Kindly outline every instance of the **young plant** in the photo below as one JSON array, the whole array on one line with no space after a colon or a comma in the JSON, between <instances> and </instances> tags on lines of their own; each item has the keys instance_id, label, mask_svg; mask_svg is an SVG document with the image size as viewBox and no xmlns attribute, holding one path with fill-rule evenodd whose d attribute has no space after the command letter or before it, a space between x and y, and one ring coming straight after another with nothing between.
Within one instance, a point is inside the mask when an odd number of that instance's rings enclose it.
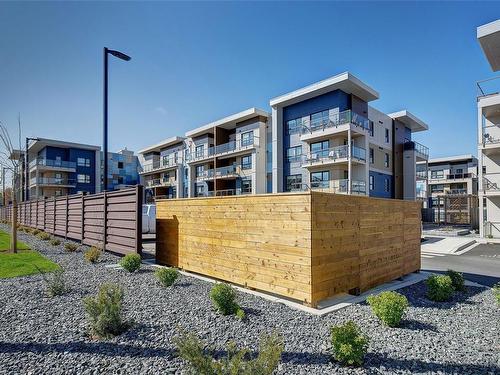
<instances>
[{"instance_id":1,"label":"young plant","mask_svg":"<svg viewBox=\"0 0 500 375\"><path fill-rule=\"evenodd\" d=\"M452 282L452 285L455 291L457 291L461 292L465 291L465 287L463 274L456 271L450 270L446 271L446 275L450 277Z\"/></svg>"},{"instance_id":2,"label":"young plant","mask_svg":"<svg viewBox=\"0 0 500 375\"><path fill-rule=\"evenodd\" d=\"M224 315L231 315L235 313L238 318L243 319L245 318L245 314L236 301L236 292L229 284L225 283L216 283L212 288L210 292L210 297L214 305L219 312Z\"/></svg>"},{"instance_id":3,"label":"young plant","mask_svg":"<svg viewBox=\"0 0 500 375\"><path fill-rule=\"evenodd\" d=\"M394 291L386 291L374 296L368 296L367 301L370 306L373 313L385 324L390 327L394 327L398 326L408 306L408 302L406 297Z\"/></svg>"},{"instance_id":4,"label":"young plant","mask_svg":"<svg viewBox=\"0 0 500 375\"><path fill-rule=\"evenodd\" d=\"M131 273L136 271L140 268L141 264L141 256L138 254L127 254L120 260L119 264L126 270Z\"/></svg>"},{"instance_id":5,"label":"young plant","mask_svg":"<svg viewBox=\"0 0 500 375\"><path fill-rule=\"evenodd\" d=\"M500 305L500 282L498 283L496 283L492 288L492 292L495 298L498 305Z\"/></svg>"},{"instance_id":6,"label":"young plant","mask_svg":"<svg viewBox=\"0 0 500 375\"><path fill-rule=\"evenodd\" d=\"M78 244L72 242L68 242L64 244L64 249L69 252L76 252L78 250L79 246Z\"/></svg>"},{"instance_id":7,"label":"young plant","mask_svg":"<svg viewBox=\"0 0 500 375\"><path fill-rule=\"evenodd\" d=\"M45 232L41 232L36 236L40 239L44 241L46 241L50 240L51 237L50 234L49 234Z\"/></svg>"},{"instance_id":8,"label":"young plant","mask_svg":"<svg viewBox=\"0 0 500 375\"><path fill-rule=\"evenodd\" d=\"M84 258L89 262L92 263L96 263L99 259L102 253L102 252L98 247L94 246L91 247L91 248L87 250L84 254Z\"/></svg>"},{"instance_id":9,"label":"young plant","mask_svg":"<svg viewBox=\"0 0 500 375\"><path fill-rule=\"evenodd\" d=\"M174 284L175 282L179 276L179 272L177 269L173 268L160 268L155 271L155 275L157 279L163 286L168 287Z\"/></svg>"},{"instance_id":10,"label":"young plant","mask_svg":"<svg viewBox=\"0 0 500 375\"><path fill-rule=\"evenodd\" d=\"M349 321L343 325L331 327L331 332L332 350L334 359L346 365L355 366L361 366L363 363L365 355L367 351L369 341L368 337L362 334L358 326L353 321Z\"/></svg>"},{"instance_id":11,"label":"young plant","mask_svg":"<svg viewBox=\"0 0 500 375\"><path fill-rule=\"evenodd\" d=\"M32 234L36 236L37 235L42 232L40 230L35 228L35 229L32 230L31 233Z\"/></svg>"},{"instance_id":12,"label":"young plant","mask_svg":"<svg viewBox=\"0 0 500 375\"><path fill-rule=\"evenodd\" d=\"M227 346L227 356L217 360L214 359L211 353L206 353L203 344L195 335L183 333L181 336L174 339L180 357L187 361L195 374L216 375L220 374L263 375L272 375L278 366L284 347L282 339L276 334L261 337L259 348L259 353L257 357L251 358L250 353L248 349L238 349L234 343L230 342Z\"/></svg>"},{"instance_id":13,"label":"young plant","mask_svg":"<svg viewBox=\"0 0 500 375\"><path fill-rule=\"evenodd\" d=\"M59 296L65 294L69 289L66 285L64 278L64 270L60 268L53 272L47 277L46 274L42 269L35 265L34 266L38 271L41 275L45 283L48 296L51 297Z\"/></svg>"},{"instance_id":14,"label":"young plant","mask_svg":"<svg viewBox=\"0 0 500 375\"><path fill-rule=\"evenodd\" d=\"M57 238L53 238L50 240L50 244L53 246L57 246L60 245L61 241Z\"/></svg>"},{"instance_id":15,"label":"young plant","mask_svg":"<svg viewBox=\"0 0 500 375\"><path fill-rule=\"evenodd\" d=\"M91 334L99 338L109 338L121 334L125 328L125 324L122 315L122 304L124 293L122 287L116 284L106 283L101 286L97 295L92 297L88 297L83 300L86 313L89 319Z\"/></svg>"},{"instance_id":16,"label":"young plant","mask_svg":"<svg viewBox=\"0 0 500 375\"><path fill-rule=\"evenodd\" d=\"M428 278L426 282L427 288L427 295L430 300L438 302L448 301L452 297L454 290L452 280L449 276L443 275L433 275Z\"/></svg>"}]
</instances>

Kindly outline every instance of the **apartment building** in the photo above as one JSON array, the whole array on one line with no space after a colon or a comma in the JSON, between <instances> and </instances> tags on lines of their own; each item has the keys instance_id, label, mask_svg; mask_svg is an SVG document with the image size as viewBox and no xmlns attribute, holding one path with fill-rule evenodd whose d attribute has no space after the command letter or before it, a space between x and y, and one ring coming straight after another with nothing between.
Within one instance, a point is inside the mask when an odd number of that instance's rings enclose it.
<instances>
[{"instance_id":1,"label":"apartment building","mask_svg":"<svg viewBox=\"0 0 500 375\"><path fill-rule=\"evenodd\" d=\"M255 108L251 108L207 124L187 132L184 137L173 137L157 144L139 151L139 158L142 165L141 177L146 189L146 201L152 202L156 198L174 198L250 194L265 193L267 184L266 165L266 144L269 113Z\"/></svg>"},{"instance_id":2,"label":"apartment building","mask_svg":"<svg viewBox=\"0 0 500 375\"><path fill-rule=\"evenodd\" d=\"M273 192L277 192L315 189L346 194L357 194L383 198L416 199L416 162L428 160L428 148L412 140L412 133L427 130L428 126L421 120L406 110L385 115L369 104L380 97L378 93L349 72L345 72L270 100L272 115L272 176Z\"/></svg>"},{"instance_id":3,"label":"apartment building","mask_svg":"<svg viewBox=\"0 0 500 375\"><path fill-rule=\"evenodd\" d=\"M93 194L102 191L103 155L99 146L42 138L38 138L29 144L28 151L28 170L23 168L23 177L27 172L28 179L24 178L24 190L27 199L33 199L81 193ZM109 181L108 190L114 190L129 185L137 185L138 177L138 158L130 151L125 149L117 153L108 153L109 169L108 175Z\"/></svg>"},{"instance_id":4,"label":"apartment building","mask_svg":"<svg viewBox=\"0 0 500 375\"><path fill-rule=\"evenodd\" d=\"M477 122L478 136L479 182L479 210L480 232L481 237L487 237L500 238L500 94L498 77L478 82L479 93L477 99L478 118ZM500 19L493 22L477 27L477 39L493 71L500 71Z\"/></svg>"}]
</instances>

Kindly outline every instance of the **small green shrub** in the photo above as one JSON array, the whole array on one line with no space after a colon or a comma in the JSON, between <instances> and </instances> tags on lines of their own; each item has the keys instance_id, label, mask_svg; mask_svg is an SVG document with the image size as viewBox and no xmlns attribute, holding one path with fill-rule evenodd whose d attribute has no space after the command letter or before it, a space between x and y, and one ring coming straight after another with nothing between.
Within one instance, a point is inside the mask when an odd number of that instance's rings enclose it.
<instances>
[{"instance_id":1,"label":"small green shrub","mask_svg":"<svg viewBox=\"0 0 500 375\"><path fill-rule=\"evenodd\" d=\"M37 234L37 237L42 240L45 241L51 240L49 239L51 238L50 234L49 234L45 232L41 232Z\"/></svg>"},{"instance_id":2,"label":"small green shrub","mask_svg":"<svg viewBox=\"0 0 500 375\"><path fill-rule=\"evenodd\" d=\"M35 230L34 228L31 232L31 234L36 236L37 235L42 232L40 230L35 228Z\"/></svg>"},{"instance_id":3,"label":"small green shrub","mask_svg":"<svg viewBox=\"0 0 500 375\"><path fill-rule=\"evenodd\" d=\"M158 280L163 286L168 287L174 284L176 280L179 276L179 272L177 269L173 268L160 268L155 271L155 275Z\"/></svg>"},{"instance_id":4,"label":"small green shrub","mask_svg":"<svg viewBox=\"0 0 500 375\"><path fill-rule=\"evenodd\" d=\"M456 291L460 291L461 292L465 291L465 287L463 274L459 272L451 270L447 270L446 275L450 277L452 282L453 289Z\"/></svg>"},{"instance_id":5,"label":"small green shrub","mask_svg":"<svg viewBox=\"0 0 500 375\"><path fill-rule=\"evenodd\" d=\"M96 263L99 259L102 253L102 252L98 247L94 246L93 246L84 253L84 257L88 262L92 263Z\"/></svg>"},{"instance_id":6,"label":"small green shrub","mask_svg":"<svg viewBox=\"0 0 500 375\"><path fill-rule=\"evenodd\" d=\"M53 272L47 276L45 272L37 266L35 265L37 269L42 276L45 283L48 296L51 297L59 296L64 294L70 289L66 285L64 277L64 269L58 269Z\"/></svg>"},{"instance_id":7,"label":"small green shrub","mask_svg":"<svg viewBox=\"0 0 500 375\"><path fill-rule=\"evenodd\" d=\"M109 338L120 334L124 331L126 326L122 317L122 304L124 293L122 287L116 284L106 283L101 286L97 295L92 297L88 297L84 299L84 304L85 310L89 319L91 334L99 338Z\"/></svg>"},{"instance_id":8,"label":"small green shrub","mask_svg":"<svg viewBox=\"0 0 500 375\"><path fill-rule=\"evenodd\" d=\"M500 306L500 282L498 283L496 283L492 288L492 292L496 300L497 304L499 304Z\"/></svg>"},{"instance_id":9,"label":"small green shrub","mask_svg":"<svg viewBox=\"0 0 500 375\"><path fill-rule=\"evenodd\" d=\"M216 283L212 288L210 292L210 297L214 305L218 311L224 315L229 315L236 314L238 317L243 319L245 316L244 312L236 302L236 292L229 284L225 283Z\"/></svg>"},{"instance_id":10,"label":"small green shrub","mask_svg":"<svg viewBox=\"0 0 500 375\"><path fill-rule=\"evenodd\" d=\"M355 366L362 366L368 346L369 341L368 337L362 334L358 326L353 321L349 321L343 325L331 327L331 332L332 350L334 359L346 365Z\"/></svg>"},{"instance_id":11,"label":"small green shrub","mask_svg":"<svg viewBox=\"0 0 500 375\"><path fill-rule=\"evenodd\" d=\"M188 362L193 374L214 375L230 374L245 375L272 375L276 369L280 361L284 346L282 339L276 334L262 336L260 341L258 357L251 358L249 349L238 349L232 341L227 346L227 356L221 359L215 360L210 352L206 354L203 343L195 335L183 333L181 336L174 339L179 356Z\"/></svg>"},{"instance_id":12,"label":"small green shrub","mask_svg":"<svg viewBox=\"0 0 500 375\"><path fill-rule=\"evenodd\" d=\"M386 291L374 296L368 296L367 301L370 306L373 313L385 324L390 327L394 327L398 326L408 306L408 302L406 297L394 291Z\"/></svg>"},{"instance_id":13,"label":"small green shrub","mask_svg":"<svg viewBox=\"0 0 500 375\"><path fill-rule=\"evenodd\" d=\"M64 244L64 249L69 252L76 252L78 250L79 246L78 244L72 242L68 242Z\"/></svg>"},{"instance_id":14,"label":"small green shrub","mask_svg":"<svg viewBox=\"0 0 500 375\"><path fill-rule=\"evenodd\" d=\"M53 238L50 240L50 244L53 246L57 246L60 245L61 241L57 238Z\"/></svg>"},{"instance_id":15,"label":"small green shrub","mask_svg":"<svg viewBox=\"0 0 500 375\"><path fill-rule=\"evenodd\" d=\"M454 291L453 287L452 280L449 276L445 275L433 275L428 278L426 282L427 288L427 295L429 299L438 302L448 301L452 296Z\"/></svg>"},{"instance_id":16,"label":"small green shrub","mask_svg":"<svg viewBox=\"0 0 500 375\"><path fill-rule=\"evenodd\" d=\"M140 268L141 264L141 256L138 254L127 254L120 260L119 264L126 270L131 273L136 271Z\"/></svg>"}]
</instances>

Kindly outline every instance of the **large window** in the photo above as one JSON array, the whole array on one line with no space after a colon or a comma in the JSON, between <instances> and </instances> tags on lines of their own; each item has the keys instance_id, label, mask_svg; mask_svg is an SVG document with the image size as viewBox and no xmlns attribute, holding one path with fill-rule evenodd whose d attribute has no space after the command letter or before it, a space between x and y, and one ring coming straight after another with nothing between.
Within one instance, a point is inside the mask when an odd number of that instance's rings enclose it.
<instances>
[{"instance_id":1,"label":"large window","mask_svg":"<svg viewBox=\"0 0 500 375\"><path fill-rule=\"evenodd\" d=\"M385 153L384 165L385 167L389 167L390 165L390 158L388 153Z\"/></svg>"},{"instance_id":2,"label":"large window","mask_svg":"<svg viewBox=\"0 0 500 375\"><path fill-rule=\"evenodd\" d=\"M325 111L320 112L312 114L311 114L310 118L311 122L311 129L313 129L327 125L329 120L329 111L327 110Z\"/></svg>"},{"instance_id":3,"label":"large window","mask_svg":"<svg viewBox=\"0 0 500 375\"><path fill-rule=\"evenodd\" d=\"M202 184L196 184L196 195L197 197L206 195L205 194L205 186Z\"/></svg>"},{"instance_id":4,"label":"large window","mask_svg":"<svg viewBox=\"0 0 500 375\"><path fill-rule=\"evenodd\" d=\"M430 187L431 192L442 192L440 193L444 192L444 184L437 184L435 185L431 185Z\"/></svg>"},{"instance_id":5,"label":"large window","mask_svg":"<svg viewBox=\"0 0 500 375\"><path fill-rule=\"evenodd\" d=\"M390 182L388 178L385 178L384 183L384 188L385 192L389 192L390 190Z\"/></svg>"},{"instance_id":6,"label":"large window","mask_svg":"<svg viewBox=\"0 0 500 375\"><path fill-rule=\"evenodd\" d=\"M444 178L444 170L432 170L431 173L431 179L440 179Z\"/></svg>"},{"instance_id":7,"label":"large window","mask_svg":"<svg viewBox=\"0 0 500 375\"><path fill-rule=\"evenodd\" d=\"M241 158L241 169L244 170L252 169L252 159L251 155L246 155Z\"/></svg>"},{"instance_id":8,"label":"large window","mask_svg":"<svg viewBox=\"0 0 500 375\"><path fill-rule=\"evenodd\" d=\"M123 169L124 165L125 164L121 161L119 161L118 164L118 169Z\"/></svg>"},{"instance_id":9,"label":"large window","mask_svg":"<svg viewBox=\"0 0 500 375\"><path fill-rule=\"evenodd\" d=\"M90 159L86 158L79 158L81 157L77 158L77 165L79 166L86 167L90 167Z\"/></svg>"},{"instance_id":10,"label":"large window","mask_svg":"<svg viewBox=\"0 0 500 375\"><path fill-rule=\"evenodd\" d=\"M195 154L197 158L203 157L204 155L204 145L200 145L196 146L195 150Z\"/></svg>"},{"instance_id":11,"label":"large window","mask_svg":"<svg viewBox=\"0 0 500 375\"><path fill-rule=\"evenodd\" d=\"M316 154L321 157L325 157L328 156L329 142L328 140L324 141L318 142L310 144L310 150L311 154Z\"/></svg>"},{"instance_id":12,"label":"large window","mask_svg":"<svg viewBox=\"0 0 500 375\"><path fill-rule=\"evenodd\" d=\"M370 190L374 190L374 177L375 176L371 175L369 177L369 188Z\"/></svg>"},{"instance_id":13,"label":"large window","mask_svg":"<svg viewBox=\"0 0 500 375\"><path fill-rule=\"evenodd\" d=\"M302 176L301 174L297 174L295 175L290 175L286 177L286 191L302 190Z\"/></svg>"},{"instance_id":14,"label":"large window","mask_svg":"<svg viewBox=\"0 0 500 375\"><path fill-rule=\"evenodd\" d=\"M242 179L241 184L242 182L241 193L244 194L251 194L252 192L252 180L250 179Z\"/></svg>"},{"instance_id":15,"label":"large window","mask_svg":"<svg viewBox=\"0 0 500 375\"><path fill-rule=\"evenodd\" d=\"M302 146L294 146L296 147L291 147L287 149L287 154L288 162L295 162L300 161L300 160L302 153Z\"/></svg>"},{"instance_id":16,"label":"large window","mask_svg":"<svg viewBox=\"0 0 500 375\"><path fill-rule=\"evenodd\" d=\"M374 163L374 150L375 149L371 148L369 150L369 163L372 164Z\"/></svg>"},{"instance_id":17,"label":"large window","mask_svg":"<svg viewBox=\"0 0 500 375\"><path fill-rule=\"evenodd\" d=\"M295 119L287 121L286 126L286 133L289 135L299 133L301 132L302 124L302 119L300 118L296 119Z\"/></svg>"},{"instance_id":18,"label":"large window","mask_svg":"<svg viewBox=\"0 0 500 375\"><path fill-rule=\"evenodd\" d=\"M201 177L203 175L204 169L203 165L199 165L197 166L196 167L195 172L195 176L197 177Z\"/></svg>"},{"instance_id":19,"label":"large window","mask_svg":"<svg viewBox=\"0 0 500 375\"><path fill-rule=\"evenodd\" d=\"M311 175L311 188L328 188L329 186L329 179L330 174L329 171L319 171L317 172L312 172Z\"/></svg>"},{"instance_id":20,"label":"large window","mask_svg":"<svg viewBox=\"0 0 500 375\"><path fill-rule=\"evenodd\" d=\"M90 175L84 174L78 174L77 177L77 182L80 183L90 183Z\"/></svg>"},{"instance_id":21,"label":"large window","mask_svg":"<svg viewBox=\"0 0 500 375\"><path fill-rule=\"evenodd\" d=\"M253 144L254 137L253 135L253 131L247 131L249 132L242 133L241 136L241 144L244 148L244 146L249 146Z\"/></svg>"}]
</instances>

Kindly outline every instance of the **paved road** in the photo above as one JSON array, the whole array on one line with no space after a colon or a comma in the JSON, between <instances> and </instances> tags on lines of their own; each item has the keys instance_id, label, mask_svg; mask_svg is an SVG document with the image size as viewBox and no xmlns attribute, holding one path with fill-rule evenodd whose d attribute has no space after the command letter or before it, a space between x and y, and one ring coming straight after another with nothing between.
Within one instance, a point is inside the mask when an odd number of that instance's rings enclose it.
<instances>
[{"instance_id":1,"label":"paved road","mask_svg":"<svg viewBox=\"0 0 500 375\"><path fill-rule=\"evenodd\" d=\"M471 281L484 285L491 286L500 281L500 244L481 244L468 251L461 255L427 254L423 253L422 258L422 270L427 271L445 271L449 268L463 273L465 278Z\"/></svg>"}]
</instances>

